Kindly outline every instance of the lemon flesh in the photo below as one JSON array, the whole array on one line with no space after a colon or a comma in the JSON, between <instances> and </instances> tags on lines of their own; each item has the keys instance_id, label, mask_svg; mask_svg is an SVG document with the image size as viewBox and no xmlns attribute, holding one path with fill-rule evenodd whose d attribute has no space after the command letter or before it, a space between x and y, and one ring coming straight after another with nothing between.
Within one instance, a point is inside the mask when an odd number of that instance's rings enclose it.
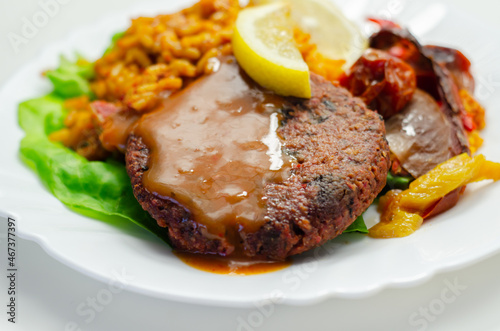
<instances>
[{"instance_id":1,"label":"lemon flesh","mask_svg":"<svg viewBox=\"0 0 500 331\"><path fill-rule=\"evenodd\" d=\"M275 3L246 9L240 12L236 21L235 30L232 41L233 51L238 62L248 75L260 85L273 91L281 96L293 96L303 98L311 98L311 91L309 70L294 42L293 35L293 24L289 18L289 7L283 3Z\"/></svg>"},{"instance_id":2,"label":"lemon flesh","mask_svg":"<svg viewBox=\"0 0 500 331\"><path fill-rule=\"evenodd\" d=\"M291 9L291 19L299 26L301 30L311 35L311 42L317 45L318 51L325 57L335 60L345 60L344 70L350 67L361 55L368 46L367 40L363 34L355 24L345 17L341 10L330 0L284 0L285 3L289 4ZM276 3L283 0L256 0L256 4L267 4Z\"/></svg>"}]
</instances>

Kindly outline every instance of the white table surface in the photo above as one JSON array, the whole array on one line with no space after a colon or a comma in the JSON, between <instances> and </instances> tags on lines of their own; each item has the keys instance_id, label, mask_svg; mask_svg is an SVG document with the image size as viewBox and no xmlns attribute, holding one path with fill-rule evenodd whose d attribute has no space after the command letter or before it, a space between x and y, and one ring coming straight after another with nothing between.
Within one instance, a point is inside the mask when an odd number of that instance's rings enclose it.
<instances>
[{"instance_id":1,"label":"white table surface","mask_svg":"<svg viewBox=\"0 0 500 331\"><path fill-rule=\"evenodd\" d=\"M105 331L124 330L236 330L411 330L500 330L500 254L458 271L437 275L422 285L413 288L385 290L369 298L358 300L347 300L333 299L317 305L302 307L277 306L257 327L243 326L242 322L251 317L256 309L221 308L189 305L155 299L125 291L114 294L106 306L97 305L92 316L88 311L87 303L108 288L108 285L87 277L51 258L35 243L18 238L18 261L19 267L17 321L15 325L7 322L7 280L5 274L5 222L1 219L0 232L0 330L68 330L101 330ZM64 37L69 31L89 22L100 20L113 10L135 4L139 0L66 0L59 13L50 19L49 23L15 53L7 37L9 32L19 32L23 17L29 17L40 10L39 0L24 0L16 1L0 0L0 85L4 84L12 74L40 52L46 44ZM491 0L439 0L444 3L458 7L487 22L494 28L500 28L500 2ZM460 284L459 288L450 288L450 283Z\"/></svg>"}]
</instances>

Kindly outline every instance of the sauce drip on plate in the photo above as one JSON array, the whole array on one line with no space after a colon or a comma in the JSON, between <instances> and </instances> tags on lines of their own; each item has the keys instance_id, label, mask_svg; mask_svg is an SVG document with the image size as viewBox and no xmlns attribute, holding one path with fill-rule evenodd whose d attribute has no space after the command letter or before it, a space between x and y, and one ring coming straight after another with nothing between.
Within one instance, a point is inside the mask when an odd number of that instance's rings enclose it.
<instances>
[{"instance_id":1,"label":"sauce drip on plate","mask_svg":"<svg viewBox=\"0 0 500 331\"><path fill-rule=\"evenodd\" d=\"M282 152L282 140L277 133L280 117L278 110L285 106L287 100L258 86L239 67L233 57L223 57L218 71L199 79L183 90L165 100L161 109L143 116L134 130L135 135L141 137L150 151L148 170L144 173L143 184L147 190L163 198L174 200L190 211L192 219L206 227L210 235L238 238L234 234L242 229L248 232L255 231L266 222L265 186L269 183L279 183L288 177L292 159Z\"/></svg>"},{"instance_id":2,"label":"sauce drip on plate","mask_svg":"<svg viewBox=\"0 0 500 331\"><path fill-rule=\"evenodd\" d=\"M283 261L251 260L247 258L239 258L231 256L230 258L211 255L206 255L178 252L173 253L182 261L186 264L196 269L212 273L220 274L245 276L273 272L289 267L293 263L290 259Z\"/></svg>"}]
</instances>

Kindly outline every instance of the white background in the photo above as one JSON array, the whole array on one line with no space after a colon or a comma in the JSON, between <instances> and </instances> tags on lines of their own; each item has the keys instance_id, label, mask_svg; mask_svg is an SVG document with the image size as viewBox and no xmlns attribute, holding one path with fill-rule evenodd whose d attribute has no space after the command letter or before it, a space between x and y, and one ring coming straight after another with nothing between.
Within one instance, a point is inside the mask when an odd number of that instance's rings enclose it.
<instances>
[{"instance_id":1,"label":"white background","mask_svg":"<svg viewBox=\"0 0 500 331\"><path fill-rule=\"evenodd\" d=\"M276 306L269 310L259 327L252 328L242 327L241 320L263 315L255 309L239 309L196 306L164 301L124 291L112 295L109 304L95 308L95 316L77 314L77 307L106 292L109 285L95 281L63 265L49 257L37 244L18 239L19 276L18 281L18 313L16 326L6 323L7 285L4 271L0 272L0 330L78 330L72 326L77 325L82 330L326 330L500 330L500 255L494 256L482 262L459 271L436 276L421 286L408 289L388 289L370 298L359 300L330 300L318 305L303 307ZM140 2L136 0L66 0L67 4L60 6L60 11L24 45L19 46L19 52L15 52L8 39L8 32L20 33L23 17L31 18L41 8L37 0L8 1L0 0L0 85L4 84L13 73L40 53L46 44L62 38L70 31L88 23L101 20L110 12ZM500 2L484 0L441 0L441 2L456 6L487 22L495 29L500 29ZM5 271L5 242L2 237L0 267ZM455 295L448 284L457 282L460 286ZM411 316L422 323L413 326L409 321ZM0 228L0 234L5 233L3 221ZM430 313L425 317L426 309Z\"/></svg>"}]
</instances>

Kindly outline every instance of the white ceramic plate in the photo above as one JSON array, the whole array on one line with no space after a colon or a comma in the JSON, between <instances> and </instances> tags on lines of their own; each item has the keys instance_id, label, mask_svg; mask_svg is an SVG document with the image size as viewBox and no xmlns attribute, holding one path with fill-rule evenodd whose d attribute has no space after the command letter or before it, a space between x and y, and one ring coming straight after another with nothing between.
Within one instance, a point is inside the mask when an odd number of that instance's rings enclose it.
<instances>
[{"instance_id":1,"label":"white ceramic plate","mask_svg":"<svg viewBox=\"0 0 500 331\"><path fill-rule=\"evenodd\" d=\"M287 304L302 305L309 304L331 297L355 298L370 295L386 287L413 286L424 281L436 273L462 267L500 251L500 224L498 220L497 201L500 194L500 184L471 185L456 207L426 223L418 232L408 238L388 240L376 240L360 235L349 235L333 240L321 248L297 258L292 267L274 273L243 277L210 274L190 268L175 257L168 247L151 234L132 224L120 222L106 222L87 218L70 211L48 192L33 173L18 158L18 146L23 134L17 124L16 109L20 101L49 93L50 85L39 77L40 71L57 65L59 53L71 55L76 50L91 58L96 58L105 48L112 34L125 28L130 17L170 12L186 6L186 2L178 0L144 5L117 13L100 23L80 29L61 42L48 46L45 52L14 76L0 93L2 117L0 124L0 147L2 151L0 167L0 214L13 217L18 221L18 235L38 242L53 257L85 274L109 283L125 278L127 289L157 297L193 303L226 306L252 306L267 298L273 298ZM472 59L478 83L477 94L488 110L487 128L484 132L485 144L481 151L490 159L500 161L500 90L500 63L497 59L500 53L499 36L486 27L462 13L430 0L416 2L374 1L360 0L339 2L348 16L361 22L368 15L394 19L411 28L424 43L436 43L458 47ZM370 224L376 222L377 216L372 210L366 217Z\"/></svg>"}]
</instances>

